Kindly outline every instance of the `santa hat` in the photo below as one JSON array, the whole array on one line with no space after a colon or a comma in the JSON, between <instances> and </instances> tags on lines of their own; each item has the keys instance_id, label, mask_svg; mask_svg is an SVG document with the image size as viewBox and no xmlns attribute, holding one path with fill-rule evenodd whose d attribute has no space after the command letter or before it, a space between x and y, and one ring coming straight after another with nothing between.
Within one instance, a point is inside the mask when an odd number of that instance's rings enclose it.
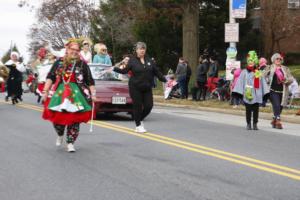
<instances>
[{"instance_id":1,"label":"santa hat","mask_svg":"<svg viewBox=\"0 0 300 200\"><path fill-rule=\"evenodd\" d=\"M10 55L11 58L14 54L17 58L18 60L19 58L19 53L15 51L12 51Z\"/></svg>"}]
</instances>

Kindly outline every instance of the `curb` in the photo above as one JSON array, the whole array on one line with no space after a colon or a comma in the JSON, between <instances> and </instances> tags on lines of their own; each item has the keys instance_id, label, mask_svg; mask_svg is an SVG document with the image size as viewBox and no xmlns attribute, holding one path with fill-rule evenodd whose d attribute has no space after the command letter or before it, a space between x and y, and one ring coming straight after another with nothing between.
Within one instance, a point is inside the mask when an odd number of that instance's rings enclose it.
<instances>
[{"instance_id":1,"label":"curb","mask_svg":"<svg viewBox=\"0 0 300 200\"><path fill-rule=\"evenodd\" d=\"M195 109L201 111L214 112L226 114L236 115L241 116L245 116L245 111L238 110L234 110L215 108L199 106L181 105L166 103L155 102L155 97L154 99L154 105L167 107L182 108L191 109ZM298 124L300 124L300 116L292 115L281 115L281 118L283 122L293 123ZM267 113L261 112L259 114L259 118L267 120L272 120L273 116L271 113Z\"/></svg>"}]
</instances>

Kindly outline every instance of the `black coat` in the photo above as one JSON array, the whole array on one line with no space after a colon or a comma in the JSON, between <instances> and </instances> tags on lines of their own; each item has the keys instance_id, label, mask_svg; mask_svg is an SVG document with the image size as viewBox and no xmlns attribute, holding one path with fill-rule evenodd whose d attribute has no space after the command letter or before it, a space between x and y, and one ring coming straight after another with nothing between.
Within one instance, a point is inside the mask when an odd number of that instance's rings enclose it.
<instances>
[{"instance_id":1,"label":"black coat","mask_svg":"<svg viewBox=\"0 0 300 200\"><path fill-rule=\"evenodd\" d=\"M214 63L210 63L208 75L210 77L218 77L218 63L216 60Z\"/></svg>"},{"instance_id":2,"label":"black coat","mask_svg":"<svg viewBox=\"0 0 300 200\"><path fill-rule=\"evenodd\" d=\"M21 96L23 92L22 85L23 77L22 72L21 72L17 69L15 64L11 64L13 65L6 65L6 66L9 70L9 75L7 81L7 92L8 96Z\"/></svg>"},{"instance_id":3,"label":"black coat","mask_svg":"<svg viewBox=\"0 0 300 200\"><path fill-rule=\"evenodd\" d=\"M196 80L199 82L205 83L207 80L207 74L209 67L209 66L208 62L204 62L204 63L198 65L197 70Z\"/></svg>"},{"instance_id":4,"label":"black coat","mask_svg":"<svg viewBox=\"0 0 300 200\"><path fill-rule=\"evenodd\" d=\"M154 81L154 76L158 77L160 81L164 82L168 81L166 79L158 69L152 59L145 57L145 64L142 64L139 58L135 57L131 57L126 68L121 69L116 67L115 66L113 70L116 72L124 74L128 73L129 71L133 72L129 79L129 87L132 88L136 88L142 91L147 91L152 89Z\"/></svg>"}]
</instances>

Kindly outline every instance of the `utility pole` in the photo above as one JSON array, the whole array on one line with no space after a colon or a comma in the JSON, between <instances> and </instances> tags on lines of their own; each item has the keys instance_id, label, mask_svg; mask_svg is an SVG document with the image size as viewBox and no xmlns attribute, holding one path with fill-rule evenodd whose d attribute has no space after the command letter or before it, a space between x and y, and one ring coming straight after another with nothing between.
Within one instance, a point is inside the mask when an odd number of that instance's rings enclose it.
<instances>
[{"instance_id":1,"label":"utility pole","mask_svg":"<svg viewBox=\"0 0 300 200\"><path fill-rule=\"evenodd\" d=\"M232 8L233 0L230 0L229 3L229 23L236 23L236 19L232 17ZM229 47L233 47L236 48L236 42L230 42ZM235 57L234 60L236 59Z\"/></svg>"},{"instance_id":2,"label":"utility pole","mask_svg":"<svg viewBox=\"0 0 300 200\"><path fill-rule=\"evenodd\" d=\"M226 79L228 80L232 80L233 78L232 74L231 73L232 69L235 69L240 68L241 62L236 60L237 51L236 47L236 43L239 42L239 25L240 24L236 23L236 18L240 18L241 19L246 18L246 14L247 0L229 0L229 23L225 24L225 42L229 42L229 46L226 51L227 56L226 63Z\"/></svg>"}]
</instances>

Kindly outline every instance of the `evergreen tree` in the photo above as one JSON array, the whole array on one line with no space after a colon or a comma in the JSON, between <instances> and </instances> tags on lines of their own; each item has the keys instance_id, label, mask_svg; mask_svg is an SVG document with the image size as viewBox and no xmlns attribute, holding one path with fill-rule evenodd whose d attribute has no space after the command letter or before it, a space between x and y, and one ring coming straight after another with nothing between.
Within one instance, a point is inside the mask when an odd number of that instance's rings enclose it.
<instances>
[{"instance_id":1,"label":"evergreen tree","mask_svg":"<svg viewBox=\"0 0 300 200\"><path fill-rule=\"evenodd\" d=\"M1 59L2 62L5 63L9 60L10 60L10 55L12 51L15 51L19 53L19 51L15 43L14 46L6 52L2 58Z\"/></svg>"}]
</instances>

